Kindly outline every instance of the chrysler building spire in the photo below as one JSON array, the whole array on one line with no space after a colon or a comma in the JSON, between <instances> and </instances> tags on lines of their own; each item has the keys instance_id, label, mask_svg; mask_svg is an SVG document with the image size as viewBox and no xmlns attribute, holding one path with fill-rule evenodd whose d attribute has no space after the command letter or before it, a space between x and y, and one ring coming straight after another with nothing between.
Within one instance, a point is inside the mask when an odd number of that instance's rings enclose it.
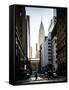
<instances>
[{"instance_id":1,"label":"chrysler building spire","mask_svg":"<svg viewBox=\"0 0 69 90\"><path fill-rule=\"evenodd\" d=\"M40 46L44 41L45 32L42 20L42 16L41 18L41 22L39 30L39 48Z\"/></svg>"}]
</instances>

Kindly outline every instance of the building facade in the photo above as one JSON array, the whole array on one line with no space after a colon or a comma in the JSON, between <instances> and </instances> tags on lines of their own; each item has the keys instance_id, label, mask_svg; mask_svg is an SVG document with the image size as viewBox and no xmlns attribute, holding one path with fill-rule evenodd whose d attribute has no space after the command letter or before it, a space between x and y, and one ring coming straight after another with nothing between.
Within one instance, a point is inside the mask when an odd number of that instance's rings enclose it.
<instances>
[{"instance_id":1,"label":"building facade","mask_svg":"<svg viewBox=\"0 0 69 90\"><path fill-rule=\"evenodd\" d=\"M67 10L65 8L61 8L59 9L58 7L57 12L57 26L56 24L57 30L57 35L56 33L57 39L57 58L58 68L57 72L58 70L58 75L66 75L67 71L67 35L66 37L67 33Z\"/></svg>"},{"instance_id":2,"label":"building facade","mask_svg":"<svg viewBox=\"0 0 69 90\"><path fill-rule=\"evenodd\" d=\"M50 31L47 38L46 36L44 42L40 47L40 60L41 66L40 64L41 68L41 72L44 73L47 65L50 64L52 64L52 44L51 37L51 33Z\"/></svg>"},{"instance_id":3,"label":"building facade","mask_svg":"<svg viewBox=\"0 0 69 90\"><path fill-rule=\"evenodd\" d=\"M52 39L52 56L54 69L55 73L57 70L57 37L55 35Z\"/></svg>"},{"instance_id":4,"label":"building facade","mask_svg":"<svg viewBox=\"0 0 69 90\"><path fill-rule=\"evenodd\" d=\"M51 20L50 25L48 29L48 60L50 64L53 64L53 60L52 51L53 50L52 47L52 32L54 27L56 23L56 9L53 10L54 14L53 18Z\"/></svg>"},{"instance_id":5,"label":"building facade","mask_svg":"<svg viewBox=\"0 0 69 90\"><path fill-rule=\"evenodd\" d=\"M38 59L36 58L31 58L30 63L31 61L32 73L33 74L36 72L38 72L38 70L39 58Z\"/></svg>"},{"instance_id":6,"label":"building facade","mask_svg":"<svg viewBox=\"0 0 69 90\"><path fill-rule=\"evenodd\" d=\"M27 26L27 57L30 58L30 16L26 16Z\"/></svg>"},{"instance_id":7,"label":"building facade","mask_svg":"<svg viewBox=\"0 0 69 90\"><path fill-rule=\"evenodd\" d=\"M41 57L41 67L45 67L48 63L48 37L45 37L44 43L41 45L41 55L40 53Z\"/></svg>"},{"instance_id":8,"label":"building facade","mask_svg":"<svg viewBox=\"0 0 69 90\"><path fill-rule=\"evenodd\" d=\"M57 35L56 37L57 29L56 25L57 23L57 19L56 18L58 17L55 17L55 21L56 21L51 34L52 42L52 62L54 69L53 69L55 73L57 70L58 65L57 62Z\"/></svg>"},{"instance_id":9,"label":"building facade","mask_svg":"<svg viewBox=\"0 0 69 90\"><path fill-rule=\"evenodd\" d=\"M15 10L16 16L16 20L15 18L16 22L16 27L15 32L16 38L15 36L16 40L16 45L15 43L16 47L16 58L15 62L16 66L15 64L16 68L16 71L15 69L16 73L16 80L21 78L24 79L25 79L27 74L26 75L28 69L30 73L31 72L31 68L30 63L28 60L28 59L27 55L28 57L27 52L27 21L26 16L25 7L20 7L22 6L18 7L20 6L16 6Z\"/></svg>"},{"instance_id":10,"label":"building facade","mask_svg":"<svg viewBox=\"0 0 69 90\"><path fill-rule=\"evenodd\" d=\"M52 41L51 36L51 32L49 32L48 35L48 63L51 64L52 64Z\"/></svg>"}]
</instances>

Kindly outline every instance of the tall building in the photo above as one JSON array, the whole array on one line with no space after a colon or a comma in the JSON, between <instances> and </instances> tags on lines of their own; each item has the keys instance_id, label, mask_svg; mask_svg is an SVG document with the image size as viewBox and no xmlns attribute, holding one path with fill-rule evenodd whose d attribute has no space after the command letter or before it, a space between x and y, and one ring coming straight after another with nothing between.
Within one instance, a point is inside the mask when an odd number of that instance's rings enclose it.
<instances>
[{"instance_id":1,"label":"tall building","mask_svg":"<svg viewBox=\"0 0 69 90\"><path fill-rule=\"evenodd\" d=\"M58 8L57 11L57 22L56 26L57 32L56 37L57 35L57 58L58 68L57 73L58 71L58 75L66 75L67 73L67 35L66 37L67 33L67 9L65 8Z\"/></svg>"},{"instance_id":2,"label":"tall building","mask_svg":"<svg viewBox=\"0 0 69 90\"><path fill-rule=\"evenodd\" d=\"M51 64L52 64L52 41L51 36L51 32L49 32L48 35L48 63Z\"/></svg>"},{"instance_id":3,"label":"tall building","mask_svg":"<svg viewBox=\"0 0 69 90\"><path fill-rule=\"evenodd\" d=\"M52 64L53 63L52 56L52 31L56 23L56 16L55 15L56 9L54 9L54 14L53 19L51 19L50 25L48 29L48 62Z\"/></svg>"},{"instance_id":4,"label":"tall building","mask_svg":"<svg viewBox=\"0 0 69 90\"><path fill-rule=\"evenodd\" d=\"M16 66L15 64L16 68L16 71L15 69L16 73L16 80L21 78L18 77L22 77L22 79L24 78L21 76L25 74L23 74L24 72L24 67L25 63L24 63L27 59L27 29L26 16L25 7L23 7L19 6L21 7L17 6L15 8L16 17L15 21L16 19L16 34L15 32L16 36L16 61L15 59ZM23 69L21 69L22 67Z\"/></svg>"},{"instance_id":5,"label":"tall building","mask_svg":"<svg viewBox=\"0 0 69 90\"><path fill-rule=\"evenodd\" d=\"M30 16L26 16L27 24L27 57L30 58Z\"/></svg>"},{"instance_id":6,"label":"tall building","mask_svg":"<svg viewBox=\"0 0 69 90\"><path fill-rule=\"evenodd\" d=\"M55 36L53 36L52 41L52 57L53 61L54 71L57 71L57 66L58 68L57 61L57 37Z\"/></svg>"},{"instance_id":7,"label":"tall building","mask_svg":"<svg viewBox=\"0 0 69 90\"><path fill-rule=\"evenodd\" d=\"M39 54L38 45L36 42L36 49L35 58L39 58Z\"/></svg>"},{"instance_id":8,"label":"tall building","mask_svg":"<svg viewBox=\"0 0 69 90\"><path fill-rule=\"evenodd\" d=\"M42 68L46 66L48 63L48 37L45 37L44 42L41 46L40 50L40 54L41 66Z\"/></svg>"},{"instance_id":9,"label":"tall building","mask_svg":"<svg viewBox=\"0 0 69 90\"><path fill-rule=\"evenodd\" d=\"M42 63L44 62L41 62L45 59L43 59L44 55L43 57L44 52L44 48L43 45L44 47L43 43L44 44L45 32L42 20L41 21L39 31L39 42L38 40L39 44L39 53L38 51L40 60L39 63L39 73L41 71L43 64ZM43 50L42 48L43 46Z\"/></svg>"},{"instance_id":10,"label":"tall building","mask_svg":"<svg viewBox=\"0 0 69 90\"><path fill-rule=\"evenodd\" d=\"M28 19L26 15L25 8L26 7L19 6L21 7L17 6L15 8L15 13L16 17L15 21L16 19L16 29L15 33L16 37L16 61L15 59L16 66L15 64L16 70L15 69L16 75L16 80L19 79L19 81L21 77L21 79L25 79L25 78L27 71L28 70L30 74L31 70L31 66L27 56L27 49L28 51L27 45L29 45L27 39L27 34L29 30L29 25L28 27L29 22L27 21Z\"/></svg>"},{"instance_id":11,"label":"tall building","mask_svg":"<svg viewBox=\"0 0 69 90\"><path fill-rule=\"evenodd\" d=\"M57 61L57 38L56 34L57 32L56 25L57 21L57 17L55 17L55 21L56 21L51 34L52 42L52 62L54 69L55 73L57 70L57 66L58 68Z\"/></svg>"},{"instance_id":12,"label":"tall building","mask_svg":"<svg viewBox=\"0 0 69 90\"><path fill-rule=\"evenodd\" d=\"M41 22L39 30L39 49L40 47L40 46L44 41L45 34L44 27L41 19Z\"/></svg>"},{"instance_id":13,"label":"tall building","mask_svg":"<svg viewBox=\"0 0 69 90\"><path fill-rule=\"evenodd\" d=\"M40 64L42 70L44 70L45 66L48 64L52 64L52 40L51 35L52 29L53 29L56 22L55 18L56 19L55 15L51 21L48 31L48 37L44 37L44 39L42 40L44 40L40 46L40 62L41 66Z\"/></svg>"},{"instance_id":14,"label":"tall building","mask_svg":"<svg viewBox=\"0 0 69 90\"><path fill-rule=\"evenodd\" d=\"M30 54L29 52L30 57L29 57L31 60L32 56L32 47L30 47Z\"/></svg>"},{"instance_id":15,"label":"tall building","mask_svg":"<svg viewBox=\"0 0 69 90\"><path fill-rule=\"evenodd\" d=\"M48 37L45 37L44 40L44 44L43 42L40 46L40 55L39 68L39 73L44 73L45 71L45 67L48 63Z\"/></svg>"},{"instance_id":16,"label":"tall building","mask_svg":"<svg viewBox=\"0 0 69 90\"><path fill-rule=\"evenodd\" d=\"M67 9L65 8L57 8L56 11L56 17L57 21L53 29L52 34L52 52L53 60L53 64L55 68L55 70L59 76L60 75L65 76L67 73L67 35L66 37L67 33Z\"/></svg>"},{"instance_id":17,"label":"tall building","mask_svg":"<svg viewBox=\"0 0 69 90\"><path fill-rule=\"evenodd\" d=\"M19 57L19 61L22 57L24 60L27 56L27 29L26 16L25 8L23 7L24 8L16 6L16 56ZM18 53L20 54L17 54Z\"/></svg>"},{"instance_id":18,"label":"tall building","mask_svg":"<svg viewBox=\"0 0 69 90\"><path fill-rule=\"evenodd\" d=\"M53 19L51 19L49 29L48 27L48 32L52 32L53 29L56 23L56 16L53 16Z\"/></svg>"}]
</instances>

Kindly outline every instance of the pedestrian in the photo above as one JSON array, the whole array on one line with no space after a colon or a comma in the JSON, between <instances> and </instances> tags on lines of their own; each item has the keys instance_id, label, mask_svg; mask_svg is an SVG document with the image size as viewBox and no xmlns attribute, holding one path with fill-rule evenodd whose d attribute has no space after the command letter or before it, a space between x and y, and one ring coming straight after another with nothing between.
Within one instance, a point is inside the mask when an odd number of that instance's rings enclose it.
<instances>
[{"instance_id":1,"label":"pedestrian","mask_svg":"<svg viewBox=\"0 0 69 90\"><path fill-rule=\"evenodd\" d=\"M35 80L37 80L37 71L35 74Z\"/></svg>"}]
</instances>

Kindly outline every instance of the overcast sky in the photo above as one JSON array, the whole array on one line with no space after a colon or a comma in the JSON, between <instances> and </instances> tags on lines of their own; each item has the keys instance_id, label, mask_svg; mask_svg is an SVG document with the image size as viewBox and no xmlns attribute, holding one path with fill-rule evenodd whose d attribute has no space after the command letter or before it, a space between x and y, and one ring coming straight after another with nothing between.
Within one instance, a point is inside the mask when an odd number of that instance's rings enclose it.
<instances>
[{"instance_id":1,"label":"overcast sky","mask_svg":"<svg viewBox=\"0 0 69 90\"><path fill-rule=\"evenodd\" d=\"M53 17L53 9L51 8L42 8L30 7L26 7L26 15L29 15L30 17L30 36L31 40L30 41L30 45L32 46L33 50L33 57L35 57L35 51L36 43L38 43L39 30L41 21L42 20L44 27L46 37L48 34L48 30L50 23L50 22Z\"/></svg>"}]
</instances>

